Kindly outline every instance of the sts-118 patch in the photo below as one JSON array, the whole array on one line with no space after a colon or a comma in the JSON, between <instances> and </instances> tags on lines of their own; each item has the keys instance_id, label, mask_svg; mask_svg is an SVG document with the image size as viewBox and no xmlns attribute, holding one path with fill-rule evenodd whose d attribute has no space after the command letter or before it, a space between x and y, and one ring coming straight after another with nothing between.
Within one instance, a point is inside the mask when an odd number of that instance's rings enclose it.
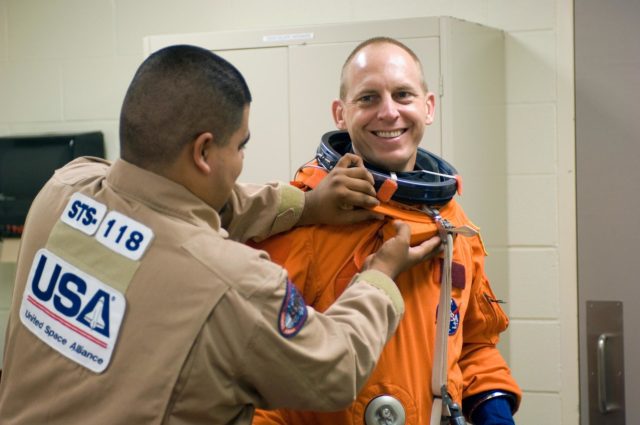
<instances>
[{"instance_id":1,"label":"sts-118 patch","mask_svg":"<svg viewBox=\"0 0 640 425\"><path fill-rule=\"evenodd\" d=\"M285 338L290 338L296 335L302 328L307 318L308 313L306 304L302 296L296 287L292 282L287 281L284 299L279 313L278 324L279 331Z\"/></svg>"}]
</instances>

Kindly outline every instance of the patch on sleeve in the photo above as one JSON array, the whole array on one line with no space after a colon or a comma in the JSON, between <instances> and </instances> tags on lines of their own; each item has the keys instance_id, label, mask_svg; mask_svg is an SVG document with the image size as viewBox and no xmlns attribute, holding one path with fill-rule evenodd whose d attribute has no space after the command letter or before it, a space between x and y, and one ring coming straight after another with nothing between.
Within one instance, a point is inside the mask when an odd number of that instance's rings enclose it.
<instances>
[{"instance_id":1,"label":"patch on sleeve","mask_svg":"<svg viewBox=\"0 0 640 425\"><path fill-rule=\"evenodd\" d=\"M456 288L465 289L466 283L465 265L453 262L452 263L451 275L452 279L452 287ZM440 274L439 281L443 280L441 275L443 268L444 260L440 258Z\"/></svg>"},{"instance_id":2,"label":"patch on sleeve","mask_svg":"<svg viewBox=\"0 0 640 425\"><path fill-rule=\"evenodd\" d=\"M455 335L459 327L460 323L460 308L453 298L451 298L449 328L448 332L449 336ZM439 306L436 309L436 317L437 319Z\"/></svg>"},{"instance_id":3,"label":"patch on sleeve","mask_svg":"<svg viewBox=\"0 0 640 425\"><path fill-rule=\"evenodd\" d=\"M290 338L296 335L302 328L307 318L307 306L302 296L296 287L292 282L287 281L285 296L280 311L278 321L278 327L280 334L287 338Z\"/></svg>"}]
</instances>

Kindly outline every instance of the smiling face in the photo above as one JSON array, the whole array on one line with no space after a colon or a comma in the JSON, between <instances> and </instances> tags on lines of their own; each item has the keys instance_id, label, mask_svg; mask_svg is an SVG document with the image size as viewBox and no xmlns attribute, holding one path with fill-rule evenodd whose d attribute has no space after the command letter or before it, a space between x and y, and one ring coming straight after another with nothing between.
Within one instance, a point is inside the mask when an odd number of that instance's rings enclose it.
<instances>
[{"instance_id":1,"label":"smiling face","mask_svg":"<svg viewBox=\"0 0 640 425\"><path fill-rule=\"evenodd\" d=\"M435 96L425 90L420 66L408 52L396 45L386 42L380 42L367 45L354 55L343 71L343 98L333 102L332 109L334 119L338 128L349 132L355 153L363 157L366 161L390 171L411 171L414 167L418 146L424 133L425 127L433 122L434 112Z\"/></svg>"}]
</instances>

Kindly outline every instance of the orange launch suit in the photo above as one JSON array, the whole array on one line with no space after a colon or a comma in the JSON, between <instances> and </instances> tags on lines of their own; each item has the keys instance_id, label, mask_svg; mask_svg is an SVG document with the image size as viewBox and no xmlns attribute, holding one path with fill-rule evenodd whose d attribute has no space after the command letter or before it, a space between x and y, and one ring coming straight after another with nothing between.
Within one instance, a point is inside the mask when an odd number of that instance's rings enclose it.
<instances>
[{"instance_id":1,"label":"orange launch suit","mask_svg":"<svg viewBox=\"0 0 640 425\"><path fill-rule=\"evenodd\" d=\"M419 264L400 274L396 280L405 302L405 314L395 334L384 349L375 370L353 403L344 410L336 412L322 412L287 410L266 411L257 409L253 425L275 424L302 425L308 424L329 425L364 424L364 414L369 401L380 395L391 395L401 402L405 410L407 425L429 424L432 403L431 378L442 263L440 257ZM448 391L459 406L463 398L492 390L508 391L517 397L516 409L521 400L521 391L496 346L500 333L507 328L508 320L493 292L484 271L485 250L480 236L466 237L459 235L455 237L452 273L453 284L448 349ZM406 209L400 204L389 202L376 208L386 216L383 221L369 221L349 226L319 226L301 227L253 245L268 252L273 261L287 268L290 279L301 291L307 304L319 311L324 311L338 298L352 278L361 268L367 256L376 251L381 244L395 233L392 221L398 217L412 227L412 242L417 243L437 234L436 224L426 214ZM455 226L467 225L475 228L457 202L453 199L440 208L440 215ZM296 185L314 187L324 173L314 168L304 168L298 175Z\"/></svg>"}]
</instances>

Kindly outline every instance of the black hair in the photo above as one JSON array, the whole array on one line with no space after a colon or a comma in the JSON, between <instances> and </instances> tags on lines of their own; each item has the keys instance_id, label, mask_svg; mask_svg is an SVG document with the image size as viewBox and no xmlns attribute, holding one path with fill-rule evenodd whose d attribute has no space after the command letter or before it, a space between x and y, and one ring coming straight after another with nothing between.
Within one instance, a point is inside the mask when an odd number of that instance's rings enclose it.
<instances>
[{"instance_id":1,"label":"black hair","mask_svg":"<svg viewBox=\"0 0 640 425\"><path fill-rule=\"evenodd\" d=\"M251 101L250 91L243 76L232 64L209 50L189 45L176 45L161 49L148 57L138 69L126 93L120 115L120 149L122 158L144 168L155 167L170 164L184 146L204 132L212 132L216 143L225 144L229 138L241 125L244 109Z\"/></svg>"}]
</instances>

